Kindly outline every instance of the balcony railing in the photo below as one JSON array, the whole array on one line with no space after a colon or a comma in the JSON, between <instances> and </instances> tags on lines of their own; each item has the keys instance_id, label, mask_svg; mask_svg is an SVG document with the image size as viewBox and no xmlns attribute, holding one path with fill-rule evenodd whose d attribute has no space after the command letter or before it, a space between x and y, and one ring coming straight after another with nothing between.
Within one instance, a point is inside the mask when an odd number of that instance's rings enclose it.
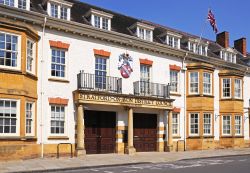
<instances>
[{"instance_id":1,"label":"balcony railing","mask_svg":"<svg viewBox=\"0 0 250 173\"><path fill-rule=\"evenodd\" d=\"M170 87L169 83L168 85L156 83L153 83L145 81L138 81L134 82L134 93L135 95L144 96L149 96L161 98L170 98Z\"/></svg>"},{"instance_id":2,"label":"balcony railing","mask_svg":"<svg viewBox=\"0 0 250 173\"><path fill-rule=\"evenodd\" d=\"M106 76L92 74L82 72L84 71L79 71L81 72L77 75L77 80L78 90L85 90L100 91L118 93L122 93L122 80L121 78Z\"/></svg>"}]
</instances>

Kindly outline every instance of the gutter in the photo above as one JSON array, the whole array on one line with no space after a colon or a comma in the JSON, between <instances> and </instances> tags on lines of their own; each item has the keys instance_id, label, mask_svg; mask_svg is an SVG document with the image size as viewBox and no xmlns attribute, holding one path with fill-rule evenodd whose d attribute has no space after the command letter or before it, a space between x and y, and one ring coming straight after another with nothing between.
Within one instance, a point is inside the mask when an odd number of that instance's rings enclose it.
<instances>
[{"instance_id":1,"label":"gutter","mask_svg":"<svg viewBox=\"0 0 250 173\"><path fill-rule=\"evenodd\" d=\"M182 69L181 69L184 73L184 82L183 86L184 90L184 151L186 151L186 127L187 129L186 124L186 72L185 61L188 55L188 53L187 51L184 57L183 56L182 65Z\"/></svg>"},{"instance_id":2,"label":"gutter","mask_svg":"<svg viewBox=\"0 0 250 173\"><path fill-rule=\"evenodd\" d=\"M44 42L45 32L47 19L45 16L44 19L42 34L42 46L41 59L40 63L41 61L40 75L41 83L40 87L41 85L41 93L40 91L41 99L41 103L40 122L41 138L40 142L41 144L41 158L45 157L44 156L44 147L43 134L44 128L43 130L44 125L43 118L43 99L44 95L43 84L43 74L44 54L43 52L44 48Z\"/></svg>"}]
</instances>

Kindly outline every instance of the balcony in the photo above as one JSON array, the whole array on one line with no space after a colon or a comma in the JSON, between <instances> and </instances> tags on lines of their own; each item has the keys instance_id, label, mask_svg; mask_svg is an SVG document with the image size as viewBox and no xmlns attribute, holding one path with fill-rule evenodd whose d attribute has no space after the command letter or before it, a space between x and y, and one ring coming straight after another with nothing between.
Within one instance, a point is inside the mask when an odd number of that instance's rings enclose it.
<instances>
[{"instance_id":1,"label":"balcony","mask_svg":"<svg viewBox=\"0 0 250 173\"><path fill-rule=\"evenodd\" d=\"M115 93L122 93L122 80L121 78L106 76L102 76L93 74L85 73L82 71L81 70L79 74L77 74L77 82L78 90L82 90L99 91Z\"/></svg>"},{"instance_id":2,"label":"balcony","mask_svg":"<svg viewBox=\"0 0 250 173\"><path fill-rule=\"evenodd\" d=\"M169 83L168 85L163 84L155 83L144 81L137 81L135 82L134 83L134 95L143 96L153 97L162 98L170 98L170 87Z\"/></svg>"}]
</instances>

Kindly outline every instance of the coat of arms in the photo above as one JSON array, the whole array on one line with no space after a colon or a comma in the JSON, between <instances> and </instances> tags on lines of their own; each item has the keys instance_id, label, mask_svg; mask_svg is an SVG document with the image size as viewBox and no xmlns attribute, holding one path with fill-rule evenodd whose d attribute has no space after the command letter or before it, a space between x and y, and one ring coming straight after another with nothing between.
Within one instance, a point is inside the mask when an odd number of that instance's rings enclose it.
<instances>
[{"instance_id":1,"label":"coat of arms","mask_svg":"<svg viewBox=\"0 0 250 173\"><path fill-rule=\"evenodd\" d=\"M121 76L124 78L129 78L131 74L133 71L133 61L132 57L128 54L126 53L124 53L119 56L118 70L120 70Z\"/></svg>"}]
</instances>

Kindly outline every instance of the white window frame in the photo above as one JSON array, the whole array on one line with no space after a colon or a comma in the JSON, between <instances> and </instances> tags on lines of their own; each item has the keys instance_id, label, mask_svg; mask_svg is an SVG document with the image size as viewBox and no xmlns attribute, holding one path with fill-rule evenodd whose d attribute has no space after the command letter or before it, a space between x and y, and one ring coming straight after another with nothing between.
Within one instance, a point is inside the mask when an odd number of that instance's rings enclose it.
<instances>
[{"instance_id":1,"label":"white window frame","mask_svg":"<svg viewBox=\"0 0 250 173\"><path fill-rule=\"evenodd\" d=\"M222 115L222 135L225 136L231 136L232 134L232 115ZM229 133L224 133L224 119L223 118L225 117L229 117L230 119L230 133L228 134Z\"/></svg>"},{"instance_id":2,"label":"white window frame","mask_svg":"<svg viewBox=\"0 0 250 173\"><path fill-rule=\"evenodd\" d=\"M57 17L55 17L53 18L63 19L61 20L66 20L70 21L71 15L71 10L72 4L70 3L66 3L66 1L63 3L59 1L55 0L50 0L49 2L48 0L47 8L47 12L49 16L53 17L52 15L51 12L51 8L52 4L57 5ZM61 8L66 8L67 10L67 19L65 19L61 18Z\"/></svg>"},{"instance_id":3,"label":"white window frame","mask_svg":"<svg viewBox=\"0 0 250 173\"><path fill-rule=\"evenodd\" d=\"M6 34L4 35L8 34L7 35L17 36L17 52L16 50L17 54L17 66L15 67L10 66L0 65L0 68L5 69L20 70L21 70L21 44L22 44L21 40L21 36L19 35L7 32L0 31L1 34Z\"/></svg>"},{"instance_id":4,"label":"white window frame","mask_svg":"<svg viewBox=\"0 0 250 173\"><path fill-rule=\"evenodd\" d=\"M199 130L200 125L199 122L199 115L200 117L199 113L192 112L194 113L189 113L189 135L192 136L199 136L200 131ZM194 125L196 124L199 126L197 128L198 132L196 133L191 133L191 124L192 126L191 121L191 115L198 115L198 119L197 117L198 121L198 123L194 123Z\"/></svg>"},{"instance_id":5,"label":"white window frame","mask_svg":"<svg viewBox=\"0 0 250 173\"><path fill-rule=\"evenodd\" d=\"M235 128L234 126L235 130L235 136L242 136L243 130L242 121L242 117L243 119L242 115L237 115L233 116L235 117ZM240 117L240 124L236 124L236 117ZM240 133L236 133L236 126L240 126Z\"/></svg>"},{"instance_id":6,"label":"white window frame","mask_svg":"<svg viewBox=\"0 0 250 173\"><path fill-rule=\"evenodd\" d=\"M203 113L203 135L206 136L211 136L212 134L212 125L213 121L212 120L212 114L210 113ZM210 124L209 125L210 125L209 129L210 127L210 133L205 133L205 124L207 124L208 126L208 123L205 123L205 115L209 115L210 116L209 120L210 118Z\"/></svg>"},{"instance_id":7,"label":"white window frame","mask_svg":"<svg viewBox=\"0 0 250 173\"><path fill-rule=\"evenodd\" d=\"M67 107L68 109L67 105L51 104L50 104L49 108L50 113L49 116L50 114L49 123L49 132L50 136L67 136L68 132L67 131ZM52 106L59 107L64 107L64 133L52 133L51 130L52 125L51 122L53 121L52 116ZM54 120L56 121L55 118Z\"/></svg>"},{"instance_id":8,"label":"white window frame","mask_svg":"<svg viewBox=\"0 0 250 173\"><path fill-rule=\"evenodd\" d=\"M203 72L203 94L206 95L212 95L212 73L207 72ZM205 79L204 81L205 77L204 75L207 74L210 76L210 83L205 83ZM210 92L205 92L205 84L210 85L210 89L209 87Z\"/></svg>"},{"instance_id":9,"label":"white window frame","mask_svg":"<svg viewBox=\"0 0 250 173\"><path fill-rule=\"evenodd\" d=\"M68 66L69 68L68 61L68 54L69 54L67 49L62 49L51 47L50 50L50 65L49 72L50 78L54 79L58 79L67 80L68 78ZM65 52L65 72L64 70L65 75L64 77L56 76L52 76L52 66L51 68L52 62L52 50L66 51Z\"/></svg>"},{"instance_id":10,"label":"white window frame","mask_svg":"<svg viewBox=\"0 0 250 173\"><path fill-rule=\"evenodd\" d=\"M4 4L2 5L4 5L17 8L19 7L18 6L19 0L13 0L13 4L14 2L13 6L7 5L6 5L5 1L6 3L6 0L4 0ZM26 0L26 7L24 8L19 8L20 9L26 10L30 10L30 0Z\"/></svg>"},{"instance_id":11,"label":"white window frame","mask_svg":"<svg viewBox=\"0 0 250 173\"><path fill-rule=\"evenodd\" d=\"M191 71L190 73L189 71L189 94L191 95L195 94L193 95L198 94L199 94L199 72L195 71ZM196 92L191 92L191 73L197 73L198 77L196 78L198 78L197 85L198 83L197 89L198 87L198 91Z\"/></svg>"},{"instance_id":12,"label":"white window frame","mask_svg":"<svg viewBox=\"0 0 250 173\"><path fill-rule=\"evenodd\" d=\"M138 37L144 40L149 41L153 41L153 31L149 29L143 27L139 27L138 25L137 30L137 37ZM147 32L150 33L149 36L148 36Z\"/></svg>"},{"instance_id":13,"label":"white window frame","mask_svg":"<svg viewBox=\"0 0 250 173\"><path fill-rule=\"evenodd\" d=\"M222 98L226 99L230 99L232 96L232 83L231 78L224 78L220 79L222 80L221 84L222 82L222 92L221 90L222 94ZM224 89L223 91L224 87L224 79L227 80L231 81L230 82L230 94L229 92L230 96L224 96Z\"/></svg>"},{"instance_id":14,"label":"white window frame","mask_svg":"<svg viewBox=\"0 0 250 173\"><path fill-rule=\"evenodd\" d=\"M96 27L97 28L110 31L111 29L111 18L105 16L94 14L91 15L91 20L92 26ZM95 17L98 17L100 20L100 26L96 26L95 23ZM103 26L104 22L104 20L107 20L107 27L105 27Z\"/></svg>"},{"instance_id":15,"label":"white window frame","mask_svg":"<svg viewBox=\"0 0 250 173\"><path fill-rule=\"evenodd\" d=\"M179 80L180 76L179 78L180 72L176 70L170 70L170 92L173 93L179 93ZM172 89L172 79L171 74L173 73L177 73L177 81L173 81L178 84L176 84L177 86L176 87L176 91L172 91L171 87Z\"/></svg>"},{"instance_id":16,"label":"white window frame","mask_svg":"<svg viewBox=\"0 0 250 173\"><path fill-rule=\"evenodd\" d=\"M174 132L174 128L172 128L172 134L174 136L179 136L180 134L180 117L179 119L180 113L173 112L172 115L172 127L174 127L174 124L177 128L177 133L173 133ZM173 119L174 121L174 117L175 115L177 119L177 123L174 123Z\"/></svg>"},{"instance_id":17,"label":"white window frame","mask_svg":"<svg viewBox=\"0 0 250 173\"><path fill-rule=\"evenodd\" d=\"M16 101L16 133L0 133L1 136L6 137L15 137L13 136L17 137L20 136L20 100L16 99L12 99L0 98L0 100L11 101Z\"/></svg>"},{"instance_id":18,"label":"white window frame","mask_svg":"<svg viewBox=\"0 0 250 173\"><path fill-rule=\"evenodd\" d=\"M26 46L26 68L27 72L34 74L35 74L36 70L36 44L33 40L29 39L27 39ZM32 60L31 67L31 71L29 70L27 64L28 66L28 42L31 42L32 46Z\"/></svg>"},{"instance_id":19,"label":"white window frame","mask_svg":"<svg viewBox=\"0 0 250 173\"><path fill-rule=\"evenodd\" d=\"M234 80L235 83L234 84L234 98L241 99L242 99L242 80L237 78L235 79ZM239 87L241 88L236 88L236 81L238 81L240 86ZM239 92L240 96L239 97L237 96L236 95L237 92Z\"/></svg>"},{"instance_id":20,"label":"white window frame","mask_svg":"<svg viewBox=\"0 0 250 173\"><path fill-rule=\"evenodd\" d=\"M25 107L25 132L26 136L35 136L35 102L31 102L30 101L26 102ZM32 105L31 115L32 117L28 119L31 119L32 123L31 121L31 133L27 133L27 104L32 104Z\"/></svg>"}]
</instances>

